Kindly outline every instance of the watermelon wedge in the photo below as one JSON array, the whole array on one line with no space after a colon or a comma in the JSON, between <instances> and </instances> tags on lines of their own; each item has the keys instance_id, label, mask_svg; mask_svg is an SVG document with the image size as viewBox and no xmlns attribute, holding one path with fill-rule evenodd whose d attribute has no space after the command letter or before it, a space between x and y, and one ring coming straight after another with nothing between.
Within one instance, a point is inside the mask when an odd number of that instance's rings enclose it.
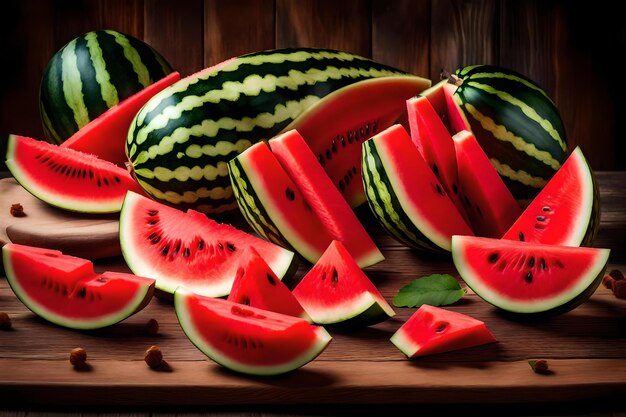
<instances>
[{"instance_id":1,"label":"watermelon wedge","mask_svg":"<svg viewBox=\"0 0 626 417\"><path fill-rule=\"evenodd\" d=\"M592 246L598 231L600 220L600 202L598 189L594 174L584 156L580 147L576 147L561 167L507 231L502 238L504 239L567 246Z\"/></svg>"},{"instance_id":2,"label":"watermelon wedge","mask_svg":"<svg viewBox=\"0 0 626 417\"><path fill-rule=\"evenodd\" d=\"M59 146L70 148L82 152L92 154L102 159L124 167L127 160L125 148L128 131L132 121L143 105L152 97L167 87L180 79L180 73L173 72L113 106L81 128Z\"/></svg>"},{"instance_id":3,"label":"watermelon wedge","mask_svg":"<svg viewBox=\"0 0 626 417\"><path fill-rule=\"evenodd\" d=\"M331 337L323 327L311 325L304 319L243 305L226 300L200 296L182 287L174 293L174 301L177 318L183 330L192 343L210 359L223 366L237 372L256 375L270 375L283 374L294 370L306 364L317 357L331 341Z\"/></svg>"},{"instance_id":4,"label":"watermelon wedge","mask_svg":"<svg viewBox=\"0 0 626 417\"><path fill-rule=\"evenodd\" d=\"M589 298L601 281L608 261L610 250L606 249L560 246L466 236L452 236L452 255L454 263L461 277L474 292L486 301L501 309L515 313L561 313L571 310Z\"/></svg>"},{"instance_id":5,"label":"watermelon wedge","mask_svg":"<svg viewBox=\"0 0 626 417\"><path fill-rule=\"evenodd\" d=\"M244 250L228 299L230 301L262 309L299 317L311 322L310 318L288 287L277 276L252 246Z\"/></svg>"},{"instance_id":6,"label":"watermelon wedge","mask_svg":"<svg viewBox=\"0 0 626 417\"><path fill-rule=\"evenodd\" d=\"M359 267L341 242L333 241L315 265L302 279L293 291L293 294L311 317L314 323L323 324L360 325L369 325L381 322L395 315L394 311L375 286Z\"/></svg>"},{"instance_id":7,"label":"watermelon wedge","mask_svg":"<svg viewBox=\"0 0 626 417\"><path fill-rule=\"evenodd\" d=\"M97 157L68 148L63 148L49 143L18 135L9 135L6 165L16 180L33 195L51 205L67 210L80 212L101 213L119 212L127 190L142 192L140 187L125 169Z\"/></svg>"},{"instance_id":8,"label":"watermelon wedge","mask_svg":"<svg viewBox=\"0 0 626 417\"><path fill-rule=\"evenodd\" d=\"M390 340L397 348L409 358L413 358L467 348L495 342L495 338L487 328L485 323L464 314L424 304L394 333Z\"/></svg>"},{"instance_id":9,"label":"watermelon wedge","mask_svg":"<svg viewBox=\"0 0 626 417\"><path fill-rule=\"evenodd\" d=\"M297 259L294 253L229 225L218 223L208 218L204 214L190 210L186 213L137 194L130 191L126 196L120 215L120 243L123 255L128 265L134 273L156 279L157 296L166 298L174 292L178 286L184 286L198 294L216 297L224 296L229 294L245 249L253 247L267 263L278 277L283 278L295 272Z\"/></svg>"},{"instance_id":10,"label":"watermelon wedge","mask_svg":"<svg viewBox=\"0 0 626 417\"><path fill-rule=\"evenodd\" d=\"M64 327L83 330L100 328L112 325L125 319L144 308L151 300L154 290L154 280L129 274L114 272L95 273L91 261L66 255L58 251L7 243L2 249L4 266L8 283L15 294L26 307L45 320Z\"/></svg>"}]
</instances>

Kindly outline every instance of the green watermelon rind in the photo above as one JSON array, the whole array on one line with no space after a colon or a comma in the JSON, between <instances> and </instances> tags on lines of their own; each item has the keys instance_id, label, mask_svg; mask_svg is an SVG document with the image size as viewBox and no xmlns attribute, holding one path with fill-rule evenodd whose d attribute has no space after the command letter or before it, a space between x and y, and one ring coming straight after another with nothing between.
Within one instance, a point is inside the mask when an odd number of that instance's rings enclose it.
<instances>
[{"instance_id":1,"label":"green watermelon rind","mask_svg":"<svg viewBox=\"0 0 626 417\"><path fill-rule=\"evenodd\" d=\"M125 308L97 319L82 320L78 319L73 319L60 315L49 310L44 306L36 302L24 291L17 278L12 266L10 250L3 249L3 260L6 277L10 287L18 299L30 310L38 316L54 324L67 328L79 330L93 330L111 326L124 320L143 308L151 296L151 291L152 285L144 285L138 283L138 290L131 300L129 300Z\"/></svg>"},{"instance_id":2,"label":"green watermelon rind","mask_svg":"<svg viewBox=\"0 0 626 417\"><path fill-rule=\"evenodd\" d=\"M453 235L452 240L452 257L455 267L466 284L482 299L496 307L514 314L561 314L574 308L589 298L600 284L608 262L610 249L598 249L598 254L594 262L587 272L578 277L578 283L571 289L561 294L557 297L551 297L541 301L517 301L509 300L497 294L480 280L480 274L471 267L461 254L467 239L472 239L465 236Z\"/></svg>"},{"instance_id":3,"label":"green watermelon rind","mask_svg":"<svg viewBox=\"0 0 626 417\"><path fill-rule=\"evenodd\" d=\"M356 298L330 306L326 305L314 306L309 302L306 305L305 309L313 320L313 322L322 325L333 325L345 327L367 326L379 323L395 316L395 312L387 302L376 295L369 291L364 291Z\"/></svg>"},{"instance_id":4,"label":"green watermelon rind","mask_svg":"<svg viewBox=\"0 0 626 417\"><path fill-rule=\"evenodd\" d=\"M243 364L230 358L214 349L210 345L204 341L202 337L195 329L195 327L190 318L190 314L185 307L186 305L185 300L189 297L194 295L194 293L180 286L174 293L174 302L176 315L180 325L186 335L193 344L203 353L213 361L231 370L246 374L266 376L283 374L294 370L303 366L311 361L321 354L332 340L331 336L322 326L315 326L314 330L317 336L317 340L304 352L294 360L279 365L265 366L256 366L248 364Z\"/></svg>"}]
</instances>

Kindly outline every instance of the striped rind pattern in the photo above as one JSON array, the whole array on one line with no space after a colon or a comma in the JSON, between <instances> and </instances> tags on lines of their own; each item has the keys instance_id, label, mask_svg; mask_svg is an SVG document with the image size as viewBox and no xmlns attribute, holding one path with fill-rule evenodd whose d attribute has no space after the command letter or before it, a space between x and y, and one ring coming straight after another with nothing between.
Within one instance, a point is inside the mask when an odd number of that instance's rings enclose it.
<instances>
[{"instance_id":1,"label":"striped rind pattern","mask_svg":"<svg viewBox=\"0 0 626 417\"><path fill-rule=\"evenodd\" d=\"M127 154L139 181L147 184L161 196L166 196L164 203L176 205L202 203L214 212L233 202L233 196L216 199L199 197L196 191L202 188L229 187L227 171L217 169L219 162L227 162L258 141L269 140L306 110L327 95L345 86L367 79L389 76L410 75L391 67L342 51L312 48L270 50L242 56L225 62L213 69L205 70L181 80L158 94L145 105L132 123L127 140ZM220 173L213 178L183 173L191 170ZM169 172L177 172L185 181L171 180L175 176ZM148 190L154 196L160 199L156 194Z\"/></svg>"},{"instance_id":2,"label":"striped rind pattern","mask_svg":"<svg viewBox=\"0 0 626 417\"><path fill-rule=\"evenodd\" d=\"M131 36L112 30L100 30L86 33L72 40L58 51L50 60L42 78L40 89L40 112L45 135L51 143L61 143L91 121L118 103L172 72L172 68L160 54L144 42Z\"/></svg>"},{"instance_id":3,"label":"striped rind pattern","mask_svg":"<svg viewBox=\"0 0 626 417\"><path fill-rule=\"evenodd\" d=\"M502 68L485 65L474 65L459 69L456 74L463 81L455 93L455 99L468 121L475 136L499 173L516 198L534 197L560 167L567 157L567 145L564 127L557 108L554 103L544 91L532 81L518 73Z\"/></svg>"}]
</instances>

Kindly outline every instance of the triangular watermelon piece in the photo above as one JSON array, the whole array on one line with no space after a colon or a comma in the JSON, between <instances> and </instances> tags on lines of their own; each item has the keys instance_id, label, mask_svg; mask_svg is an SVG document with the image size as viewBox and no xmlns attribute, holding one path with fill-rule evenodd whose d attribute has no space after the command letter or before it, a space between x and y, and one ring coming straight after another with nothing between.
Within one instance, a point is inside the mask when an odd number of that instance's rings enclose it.
<instances>
[{"instance_id":1,"label":"triangular watermelon piece","mask_svg":"<svg viewBox=\"0 0 626 417\"><path fill-rule=\"evenodd\" d=\"M424 304L404 323L390 339L393 344L409 358L428 355L472 347L497 341L489 331L484 323L467 315Z\"/></svg>"},{"instance_id":2,"label":"triangular watermelon piece","mask_svg":"<svg viewBox=\"0 0 626 417\"><path fill-rule=\"evenodd\" d=\"M285 283L282 282L253 247L245 249L238 267L228 300L258 308L302 318L310 322L310 318Z\"/></svg>"},{"instance_id":3,"label":"triangular watermelon piece","mask_svg":"<svg viewBox=\"0 0 626 417\"><path fill-rule=\"evenodd\" d=\"M341 242L335 240L329 246L322 256L314 266L302 279L293 291L293 294L311 317L314 323L322 324L369 325L381 322L395 315L394 311L375 286L360 268Z\"/></svg>"},{"instance_id":4,"label":"triangular watermelon piece","mask_svg":"<svg viewBox=\"0 0 626 417\"><path fill-rule=\"evenodd\" d=\"M466 129L453 136L459 177L459 183L464 207L469 219L474 233L478 236L497 238L502 237L521 214L522 210L518 203L512 195L471 132Z\"/></svg>"}]
</instances>

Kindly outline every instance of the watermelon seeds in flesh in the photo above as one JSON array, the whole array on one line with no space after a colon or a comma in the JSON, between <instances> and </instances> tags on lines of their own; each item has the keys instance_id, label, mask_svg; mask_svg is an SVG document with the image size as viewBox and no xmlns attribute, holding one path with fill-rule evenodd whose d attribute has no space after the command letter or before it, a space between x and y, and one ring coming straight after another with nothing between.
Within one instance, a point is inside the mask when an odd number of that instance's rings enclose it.
<instances>
[{"instance_id":1,"label":"watermelon seeds in flesh","mask_svg":"<svg viewBox=\"0 0 626 417\"><path fill-rule=\"evenodd\" d=\"M36 197L53 206L71 211L91 213L106 213L119 212L127 190L142 192L140 187L125 169L89 154L22 136L10 135L8 140L7 165L13 176L23 187Z\"/></svg>"},{"instance_id":2,"label":"watermelon seeds in flesh","mask_svg":"<svg viewBox=\"0 0 626 417\"><path fill-rule=\"evenodd\" d=\"M346 326L372 325L383 321L395 315L394 311L375 286L359 267L341 242L334 240L310 271L304 276L293 291L293 294L311 317L314 323L323 324L339 324Z\"/></svg>"},{"instance_id":3,"label":"watermelon seeds in flesh","mask_svg":"<svg viewBox=\"0 0 626 417\"><path fill-rule=\"evenodd\" d=\"M330 335L323 327L312 325L304 319L239 304L227 300L200 296L180 286L174 294L174 302L177 318L185 334L196 347L213 361L227 368L240 373L256 375L275 375L287 373L301 367L314 359L323 352L332 339Z\"/></svg>"},{"instance_id":4,"label":"watermelon seeds in flesh","mask_svg":"<svg viewBox=\"0 0 626 417\"><path fill-rule=\"evenodd\" d=\"M245 249L253 246L278 277L282 278L290 276L294 273L297 265L297 258L293 252L238 229L230 225L217 223L201 213L190 210L186 213L129 191L126 197L120 215L120 242L124 259L134 273L156 279L157 296L169 299L178 286L183 286L201 295L219 297L228 295Z\"/></svg>"},{"instance_id":5,"label":"watermelon seeds in flesh","mask_svg":"<svg viewBox=\"0 0 626 417\"><path fill-rule=\"evenodd\" d=\"M266 310L302 318L310 322L310 318L288 287L276 275L253 247L248 247L242 256L228 299L230 301Z\"/></svg>"}]
</instances>

